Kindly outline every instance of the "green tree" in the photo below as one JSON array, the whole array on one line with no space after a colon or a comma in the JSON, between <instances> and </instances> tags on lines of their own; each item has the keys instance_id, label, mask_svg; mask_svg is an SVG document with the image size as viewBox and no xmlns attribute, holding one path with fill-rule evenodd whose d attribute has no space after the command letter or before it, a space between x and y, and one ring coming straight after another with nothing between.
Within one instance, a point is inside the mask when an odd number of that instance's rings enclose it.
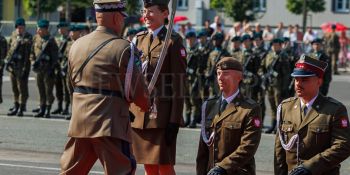
<instances>
[{"instance_id":1,"label":"green tree","mask_svg":"<svg viewBox=\"0 0 350 175\"><path fill-rule=\"evenodd\" d=\"M127 5L126 10L129 15L131 15L135 16L140 14L141 6L141 1L135 0L127 0Z\"/></svg>"},{"instance_id":2,"label":"green tree","mask_svg":"<svg viewBox=\"0 0 350 175\"><path fill-rule=\"evenodd\" d=\"M303 14L303 30L305 33L305 30L307 22L307 16L309 12L312 12L317 13L325 11L325 1L323 0L287 0L287 4L286 6L289 11L294 14L299 15Z\"/></svg>"},{"instance_id":3,"label":"green tree","mask_svg":"<svg viewBox=\"0 0 350 175\"><path fill-rule=\"evenodd\" d=\"M255 20L255 15L253 12L253 10L254 0L213 0L210 2L211 8L217 9L221 11L224 11L226 15L230 17L235 21L245 21L243 20L251 21Z\"/></svg>"},{"instance_id":4,"label":"green tree","mask_svg":"<svg viewBox=\"0 0 350 175\"><path fill-rule=\"evenodd\" d=\"M28 15L32 16L33 15L37 15L39 19L40 18L42 13L48 13L53 12L57 10L57 7L61 5L63 0L23 0L25 11Z\"/></svg>"}]
</instances>

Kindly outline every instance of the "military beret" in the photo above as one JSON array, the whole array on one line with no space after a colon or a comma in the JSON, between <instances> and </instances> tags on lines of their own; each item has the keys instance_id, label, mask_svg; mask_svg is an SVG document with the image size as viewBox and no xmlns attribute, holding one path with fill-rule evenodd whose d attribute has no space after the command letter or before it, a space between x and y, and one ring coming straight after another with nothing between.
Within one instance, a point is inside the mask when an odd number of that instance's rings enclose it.
<instances>
[{"instance_id":1,"label":"military beret","mask_svg":"<svg viewBox=\"0 0 350 175\"><path fill-rule=\"evenodd\" d=\"M283 42L289 42L290 40L290 38L288 37L283 37Z\"/></svg>"},{"instance_id":2,"label":"military beret","mask_svg":"<svg viewBox=\"0 0 350 175\"><path fill-rule=\"evenodd\" d=\"M123 16L127 17L128 16L126 12L124 12L126 9L126 1L122 0L94 0L93 4L94 4L95 11L98 12L102 13L105 12L120 12Z\"/></svg>"},{"instance_id":3,"label":"military beret","mask_svg":"<svg viewBox=\"0 0 350 175\"><path fill-rule=\"evenodd\" d=\"M277 43L282 44L283 42L283 40L279 38L276 38L272 40L271 43L272 44Z\"/></svg>"},{"instance_id":4,"label":"military beret","mask_svg":"<svg viewBox=\"0 0 350 175\"><path fill-rule=\"evenodd\" d=\"M293 77L307 77L316 76L322 78L323 78L324 73L328 65L327 63L313 58L303 54L295 65L295 67L292 74L290 75Z\"/></svg>"},{"instance_id":5,"label":"military beret","mask_svg":"<svg viewBox=\"0 0 350 175\"><path fill-rule=\"evenodd\" d=\"M241 38L241 40L242 42L246 40L251 40L251 36L248 34L244 34Z\"/></svg>"},{"instance_id":6,"label":"military beret","mask_svg":"<svg viewBox=\"0 0 350 175\"><path fill-rule=\"evenodd\" d=\"M239 36L234 36L231 40L231 42L236 42L237 41L241 42L241 37Z\"/></svg>"},{"instance_id":7,"label":"military beret","mask_svg":"<svg viewBox=\"0 0 350 175\"><path fill-rule=\"evenodd\" d=\"M144 5L146 8L149 7L156 5L159 5L168 6L170 0L142 0L144 1Z\"/></svg>"},{"instance_id":8,"label":"military beret","mask_svg":"<svg viewBox=\"0 0 350 175\"><path fill-rule=\"evenodd\" d=\"M17 29L17 26L25 26L25 20L22 18L17 18L15 22L15 26Z\"/></svg>"},{"instance_id":9,"label":"military beret","mask_svg":"<svg viewBox=\"0 0 350 175\"><path fill-rule=\"evenodd\" d=\"M196 38L196 33L192 31L190 33L189 31L186 35L186 39L189 38Z\"/></svg>"},{"instance_id":10,"label":"military beret","mask_svg":"<svg viewBox=\"0 0 350 175\"><path fill-rule=\"evenodd\" d=\"M127 36L136 35L138 33L137 30L133 29L128 29L127 34Z\"/></svg>"},{"instance_id":11,"label":"military beret","mask_svg":"<svg viewBox=\"0 0 350 175\"><path fill-rule=\"evenodd\" d=\"M317 43L322 44L323 42L324 41L320 38L318 38L314 39L311 43L312 44Z\"/></svg>"},{"instance_id":12,"label":"military beret","mask_svg":"<svg viewBox=\"0 0 350 175\"><path fill-rule=\"evenodd\" d=\"M221 33L217 33L211 38L214 40L224 40L224 35Z\"/></svg>"},{"instance_id":13,"label":"military beret","mask_svg":"<svg viewBox=\"0 0 350 175\"><path fill-rule=\"evenodd\" d=\"M83 26L79 25L71 25L70 27L70 31L79 31L83 30Z\"/></svg>"},{"instance_id":14,"label":"military beret","mask_svg":"<svg viewBox=\"0 0 350 175\"><path fill-rule=\"evenodd\" d=\"M200 30L202 31L198 32L197 37L199 38L205 36L207 36L207 32L204 30Z\"/></svg>"},{"instance_id":15,"label":"military beret","mask_svg":"<svg viewBox=\"0 0 350 175\"><path fill-rule=\"evenodd\" d=\"M57 26L57 28L68 27L69 27L69 23L64 21L60 21Z\"/></svg>"},{"instance_id":16,"label":"military beret","mask_svg":"<svg viewBox=\"0 0 350 175\"><path fill-rule=\"evenodd\" d=\"M262 35L259 31L258 33L254 33L253 37L254 41L256 39L263 39Z\"/></svg>"},{"instance_id":17,"label":"military beret","mask_svg":"<svg viewBox=\"0 0 350 175\"><path fill-rule=\"evenodd\" d=\"M216 65L217 70L218 69L225 70L232 70L241 71L242 73L243 69L241 63L237 60L232 57L226 57L222 58Z\"/></svg>"},{"instance_id":18,"label":"military beret","mask_svg":"<svg viewBox=\"0 0 350 175\"><path fill-rule=\"evenodd\" d=\"M137 33L149 30L145 27L143 26L137 29Z\"/></svg>"},{"instance_id":19,"label":"military beret","mask_svg":"<svg viewBox=\"0 0 350 175\"><path fill-rule=\"evenodd\" d=\"M40 28L48 28L49 26L49 21L45 19L42 19L37 22L37 26Z\"/></svg>"}]
</instances>

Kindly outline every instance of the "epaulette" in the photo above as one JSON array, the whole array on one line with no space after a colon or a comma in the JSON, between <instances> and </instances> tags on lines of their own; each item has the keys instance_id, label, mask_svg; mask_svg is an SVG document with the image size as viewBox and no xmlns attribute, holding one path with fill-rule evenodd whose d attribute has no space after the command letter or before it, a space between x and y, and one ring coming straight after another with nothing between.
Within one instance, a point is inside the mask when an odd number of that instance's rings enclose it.
<instances>
[{"instance_id":1,"label":"epaulette","mask_svg":"<svg viewBox=\"0 0 350 175\"><path fill-rule=\"evenodd\" d=\"M136 37L137 37L145 35L149 34L148 33L148 31L142 31L138 33L137 32Z\"/></svg>"},{"instance_id":2,"label":"epaulette","mask_svg":"<svg viewBox=\"0 0 350 175\"><path fill-rule=\"evenodd\" d=\"M282 101L281 104L284 103L290 102L298 99L298 97L292 97L288 98Z\"/></svg>"},{"instance_id":3,"label":"epaulette","mask_svg":"<svg viewBox=\"0 0 350 175\"><path fill-rule=\"evenodd\" d=\"M337 100L331 97L326 97L329 101L338 105L342 105L340 104L342 103Z\"/></svg>"}]
</instances>

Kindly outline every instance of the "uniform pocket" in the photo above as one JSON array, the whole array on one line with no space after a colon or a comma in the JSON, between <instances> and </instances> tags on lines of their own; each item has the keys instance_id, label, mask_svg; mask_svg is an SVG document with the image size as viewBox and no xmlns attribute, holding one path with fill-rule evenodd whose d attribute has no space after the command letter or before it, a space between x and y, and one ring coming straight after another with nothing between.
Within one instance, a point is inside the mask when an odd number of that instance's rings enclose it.
<instances>
[{"instance_id":1,"label":"uniform pocket","mask_svg":"<svg viewBox=\"0 0 350 175\"><path fill-rule=\"evenodd\" d=\"M237 122L225 122L222 124L223 132L223 138L227 140L228 143L235 143L235 140L233 139L236 139L240 140L240 135L241 123Z\"/></svg>"},{"instance_id":2,"label":"uniform pocket","mask_svg":"<svg viewBox=\"0 0 350 175\"><path fill-rule=\"evenodd\" d=\"M294 134L294 125L292 124L282 124L281 129L281 134L283 138L281 139L285 140L283 141L287 143L289 140Z\"/></svg>"},{"instance_id":3,"label":"uniform pocket","mask_svg":"<svg viewBox=\"0 0 350 175\"><path fill-rule=\"evenodd\" d=\"M319 144L323 143L328 140L329 140L330 135L329 134L329 126L327 125L309 125L308 130L309 128L309 133L310 135L308 140L312 141L311 142L311 144L316 143L314 144Z\"/></svg>"}]
</instances>

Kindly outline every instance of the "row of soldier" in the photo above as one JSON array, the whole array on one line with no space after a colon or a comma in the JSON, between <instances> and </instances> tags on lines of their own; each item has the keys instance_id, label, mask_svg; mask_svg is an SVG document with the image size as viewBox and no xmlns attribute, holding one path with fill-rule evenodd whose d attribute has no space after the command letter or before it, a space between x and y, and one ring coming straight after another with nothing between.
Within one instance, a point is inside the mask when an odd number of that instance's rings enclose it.
<instances>
[{"instance_id":1,"label":"row of soldier","mask_svg":"<svg viewBox=\"0 0 350 175\"><path fill-rule=\"evenodd\" d=\"M33 109L34 117L43 117L50 118L50 114L60 114L64 115L66 119L70 119L69 111L71 100L71 89L68 82L67 75L67 60L69 51L74 41L83 35L85 28L80 25L70 25L65 22L60 22L57 27L60 37L56 39L49 31L49 21L40 19L37 23L37 35L33 35L26 31L26 21L22 18L18 18L15 22L15 30L11 35L8 44L4 37L0 38L1 44L1 53L0 57L1 63L1 78L4 70L9 72L14 98L14 105L9 110L7 115L12 116L16 115L21 117L26 110L26 106L29 95L28 90L28 83L29 75L31 70L36 73L37 87L39 91L39 108ZM50 111L55 98L53 92L54 87L58 106L56 110ZM0 92L0 99L2 103L2 96ZM63 108L63 101L65 106Z\"/></svg>"},{"instance_id":2,"label":"row of soldier","mask_svg":"<svg viewBox=\"0 0 350 175\"><path fill-rule=\"evenodd\" d=\"M236 36L229 40L224 38L221 33L214 34L211 38L207 38L205 31L202 31L197 34L193 32L189 32L186 36L188 53L187 62L188 66L187 71L187 79L189 83L187 90L186 106L185 125L194 129L201 119L201 105L203 101L220 93L216 80L215 64L223 57L230 56L239 59L243 67L244 78L240 85L241 92L246 96L258 102L261 106L263 119L264 119L266 106L265 103L265 94L270 104L272 121L271 126L266 132L271 133L275 132L276 122L276 109L283 99L294 96L294 81L290 76L293 67L300 55L292 46L288 37L274 39L269 46L270 50L265 49L263 39L261 34L256 34L252 37L247 34L241 37ZM326 62L331 65L331 60L324 50L322 39L318 38L311 42L313 50L309 55L313 57ZM330 82L332 78L332 73L330 65L326 71L323 84L320 91L323 95L327 95Z\"/></svg>"}]
</instances>

